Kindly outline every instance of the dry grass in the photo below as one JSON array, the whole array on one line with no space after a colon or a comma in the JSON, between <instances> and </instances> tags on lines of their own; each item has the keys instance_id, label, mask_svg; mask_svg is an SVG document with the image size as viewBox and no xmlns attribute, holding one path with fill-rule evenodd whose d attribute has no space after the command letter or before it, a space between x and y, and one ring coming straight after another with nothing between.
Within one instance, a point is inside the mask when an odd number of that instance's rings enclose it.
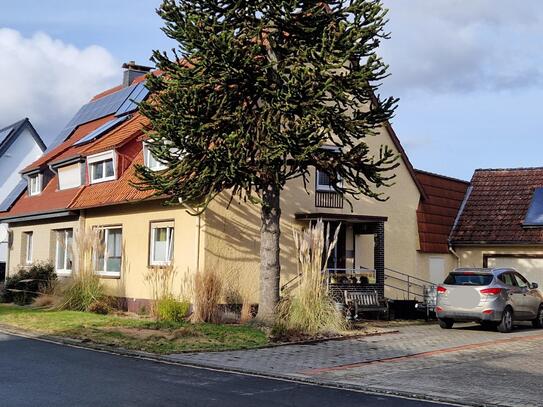
<instances>
[{"instance_id":1,"label":"dry grass","mask_svg":"<svg viewBox=\"0 0 543 407\"><path fill-rule=\"evenodd\" d=\"M329 230L325 228L324 223L319 220L316 224L303 231L294 231L294 236L299 266L299 284L289 296L283 298L278 307L276 326L276 330L289 331L311 335L322 333L337 333L345 330L346 324L343 317L328 294L326 276L324 268L330 255L336 244L339 232L339 225L325 254L325 242L329 240Z\"/></svg>"},{"instance_id":2,"label":"dry grass","mask_svg":"<svg viewBox=\"0 0 543 407\"><path fill-rule=\"evenodd\" d=\"M196 323L208 322L215 323L219 323L219 314L218 305L221 299L223 284L219 275L213 270L204 270L195 274L194 279L194 303L193 301L194 310L191 316L191 322Z\"/></svg>"},{"instance_id":3,"label":"dry grass","mask_svg":"<svg viewBox=\"0 0 543 407\"><path fill-rule=\"evenodd\" d=\"M64 309L80 311L86 311L93 303L103 301L106 297L104 289L99 277L95 271L95 257L104 249L101 240L100 231L94 229L78 230L74 235L73 252L73 269L71 277L66 281L62 288L62 299L59 305L59 309Z\"/></svg>"}]
</instances>

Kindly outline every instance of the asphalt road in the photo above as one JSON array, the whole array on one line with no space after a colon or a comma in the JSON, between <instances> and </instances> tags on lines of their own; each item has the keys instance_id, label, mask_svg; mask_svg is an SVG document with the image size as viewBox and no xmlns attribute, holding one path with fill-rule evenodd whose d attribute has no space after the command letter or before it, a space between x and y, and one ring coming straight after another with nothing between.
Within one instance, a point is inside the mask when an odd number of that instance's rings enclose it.
<instances>
[{"instance_id":1,"label":"asphalt road","mask_svg":"<svg viewBox=\"0 0 543 407\"><path fill-rule=\"evenodd\" d=\"M0 334L0 406L12 407L83 406L101 407L144 406L160 407L187 406L237 406L300 406L339 407L346 406L389 407L439 406L434 403L373 395L228 373L179 366L97 352Z\"/></svg>"}]
</instances>

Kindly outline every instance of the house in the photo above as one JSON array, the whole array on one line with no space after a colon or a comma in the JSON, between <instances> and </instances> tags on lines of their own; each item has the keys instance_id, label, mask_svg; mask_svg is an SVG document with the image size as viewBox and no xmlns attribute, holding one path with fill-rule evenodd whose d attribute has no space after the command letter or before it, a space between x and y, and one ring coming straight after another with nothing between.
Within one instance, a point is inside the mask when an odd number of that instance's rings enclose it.
<instances>
[{"instance_id":1,"label":"house","mask_svg":"<svg viewBox=\"0 0 543 407\"><path fill-rule=\"evenodd\" d=\"M0 211L4 211L8 209L23 191L26 186L26 181L22 180L19 171L26 166L41 156L46 147L43 141L30 122L28 118L26 118L1 129L0 130ZM3 280L6 265L8 249L8 242L9 238L7 225L0 223L0 280Z\"/></svg>"},{"instance_id":2,"label":"house","mask_svg":"<svg viewBox=\"0 0 543 407\"><path fill-rule=\"evenodd\" d=\"M450 243L459 258L459 267L513 267L526 276L531 281L543 286L543 168L514 168L512 169L480 169L475 171L470 186L450 237Z\"/></svg>"},{"instance_id":3,"label":"house","mask_svg":"<svg viewBox=\"0 0 543 407\"><path fill-rule=\"evenodd\" d=\"M136 163L158 170L163 167L146 148L144 130L148 123L138 112L136 103L148 97L143 75L150 69L130 63L125 65L123 84L97 95L80 110L61 133L59 145L21 171L28 181L28 188L0 218L9 223L12 234L9 261L9 272L38 260L53 260L60 277L72 273L72 246L77 231L90 228L100 230L103 247L95 266L110 294L121 298L130 311L147 305L152 292L145 278L156 268L171 264L176 270L174 288L179 292L196 270L213 269L245 286L253 302L258 302L260 214L258 205L234 201L228 206L230 196L226 192L213 201L202 215L194 217L184 205L164 206L164 199L131 187ZM456 258L448 251L447 239L467 186L465 182L414 170L392 127L386 124L377 135L366 140L376 155L385 143L401 157L394 185L382 190L390 198L382 203L368 197L352 201L352 209L343 196L335 193L327 177L315 170L311 175L307 193L301 179L290 181L282 193L281 286L284 291L296 283L297 268L292 229L304 227L321 218L333 227L341 225L338 243L328 263L329 272L341 275L349 274L368 279L367 289L398 298L413 298L415 286L419 288L441 268L449 268Z\"/></svg>"}]
</instances>

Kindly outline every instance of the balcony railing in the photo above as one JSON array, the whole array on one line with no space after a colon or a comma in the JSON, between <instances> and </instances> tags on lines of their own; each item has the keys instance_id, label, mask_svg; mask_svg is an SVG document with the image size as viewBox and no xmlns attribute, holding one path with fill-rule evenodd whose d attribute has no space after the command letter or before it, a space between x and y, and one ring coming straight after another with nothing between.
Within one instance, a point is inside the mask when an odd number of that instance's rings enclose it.
<instances>
[{"instance_id":1,"label":"balcony railing","mask_svg":"<svg viewBox=\"0 0 543 407\"><path fill-rule=\"evenodd\" d=\"M315 195L315 206L322 208L332 208L343 209L343 195L335 192L329 192L317 191Z\"/></svg>"}]
</instances>

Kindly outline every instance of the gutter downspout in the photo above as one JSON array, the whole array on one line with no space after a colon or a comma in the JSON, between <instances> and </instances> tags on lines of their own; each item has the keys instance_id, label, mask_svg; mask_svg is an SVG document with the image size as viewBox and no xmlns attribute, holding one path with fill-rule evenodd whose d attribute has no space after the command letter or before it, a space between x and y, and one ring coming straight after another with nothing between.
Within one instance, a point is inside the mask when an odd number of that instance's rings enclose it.
<instances>
[{"instance_id":1,"label":"gutter downspout","mask_svg":"<svg viewBox=\"0 0 543 407\"><path fill-rule=\"evenodd\" d=\"M453 247L451 238L457 226L461 216L464 210L468 200L471 194L473 189L473 185L470 185L467 190L456 217L448 239L448 248L449 252L455 256L457 265L458 268L460 264L460 257L456 252Z\"/></svg>"}]
</instances>

